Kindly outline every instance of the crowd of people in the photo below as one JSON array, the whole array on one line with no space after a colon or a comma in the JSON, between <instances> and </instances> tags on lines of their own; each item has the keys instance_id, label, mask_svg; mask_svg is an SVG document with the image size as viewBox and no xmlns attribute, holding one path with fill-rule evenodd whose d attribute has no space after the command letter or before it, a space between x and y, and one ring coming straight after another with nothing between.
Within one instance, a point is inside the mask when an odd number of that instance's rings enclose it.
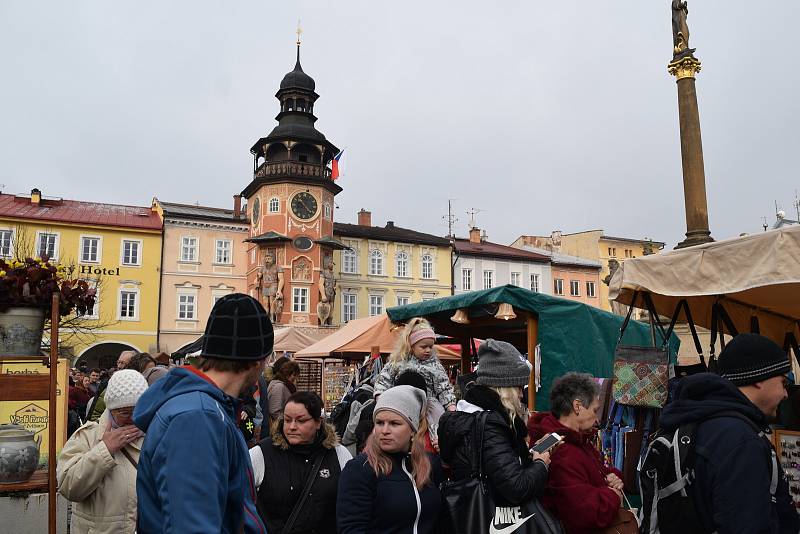
<instances>
[{"instance_id":1,"label":"crowd of people","mask_svg":"<svg viewBox=\"0 0 800 534\"><path fill-rule=\"evenodd\" d=\"M476 478L475 458L496 506L517 507L536 501L556 519L559 531L571 534L610 532L626 502L622 473L606 464L594 441L601 411L600 388L591 375L571 372L552 381L549 412L529 413L522 394L533 372L529 361L510 343L487 338L479 347L477 371L456 388L435 354L435 332L423 318L410 321L399 336L399 344L378 376L356 385L340 425L334 426L316 392L298 390L299 365L290 358L280 358L267 370L265 360L273 353L273 327L260 302L238 293L218 300L209 317L199 356L188 366L166 368L148 354L121 353L115 372L77 371L70 389L70 410L83 415L57 460L59 492L73 503L72 533L190 532L194 533L423 534L464 532L462 518L478 513L471 507L453 510L447 493L461 482ZM698 425L694 484L685 487L697 513L675 518L649 517L649 526L676 524L679 532L744 532L797 533L800 524L779 465L768 462L769 447L760 432L786 395L785 383L791 368L783 350L763 336L742 334L729 343L719 357L719 374L702 373L682 380L675 401L665 408L661 423L669 430L690 419ZM525 532L527 519L510 515L500 529L495 522L471 532ZM532 447L555 432L562 438L557 447L537 453Z\"/></svg>"}]
</instances>

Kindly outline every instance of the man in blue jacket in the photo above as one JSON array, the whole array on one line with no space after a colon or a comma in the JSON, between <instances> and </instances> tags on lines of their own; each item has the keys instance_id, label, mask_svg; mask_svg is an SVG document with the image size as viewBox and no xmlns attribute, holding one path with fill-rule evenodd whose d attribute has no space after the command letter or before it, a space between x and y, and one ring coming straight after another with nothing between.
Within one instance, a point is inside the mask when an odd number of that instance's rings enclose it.
<instances>
[{"instance_id":1,"label":"man in blue jacket","mask_svg":"<svg viewBox=\"0 0 800 534\"><path fill-rule=\"evenodd\" d=\"M138 402L134 414L134 424L146 433L139 460L137 479L138 517L137 531L141 534L176 532L180 533L237 534L241 532L266 534L266 530L256 511L253 475L247 447L236 423L239 411L236 397L245 389L254 384L263 371L265 358L272 352L274 337L271 323L261 303L246 295L233 293L218 300L209 316L200 356L194 366L174 369L148 389Z\"/></svg>"},{"instance_id":2,"label":"man in blue jacket","mask_svg":"<svg viewBox=\"0 0 800 534\"><path fill-rule=\"evenodd\" d=\"M686 532L751 533L795 534L800 532L800 522L789 493L788 484L770 442L756 428L768 433L768 420L775 417L779 403L786 398L787 374L792 370L786 353L770 339L756 334L738 334L720 354L717 371L719 375L708 373L697 374L683 379L676 393L677 399L665 408L660 420L661 429L671 431L684 424L697 422L693 451L695 480L687 489L691 496L701 525L699 530L691 530L695 525L686 525Z\"/></svg>"}]
</instances>

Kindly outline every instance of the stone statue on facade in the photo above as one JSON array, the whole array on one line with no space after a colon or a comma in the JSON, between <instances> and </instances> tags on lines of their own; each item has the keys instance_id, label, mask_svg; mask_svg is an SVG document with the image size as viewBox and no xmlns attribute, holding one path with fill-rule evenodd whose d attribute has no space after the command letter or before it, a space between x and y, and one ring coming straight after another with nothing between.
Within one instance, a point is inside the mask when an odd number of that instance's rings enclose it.
<instances>
[{"instance_id":1,"label":"stone statue on facade","mask_svg":"<svg viewBox=\"0 0 800 534\"><path fill-rule=\"evenodd\" d=\"M326 261L320 276L318 286L320 297L320 301L317 307L317 313L320 325L331 325L332 321L336 291L336 279L333 271L334 263L331 257Z\"/></svg>"},{"instance_id":2,"label":"stone statue on facade","mask_svg":"<svg viewBox=\"0 0 800 534\"><path fill-rule=\"evenodd\" d=\"M671 7L672 14L673 48L673 61L685 57L692 57L695 49L689 48L689 30L687 22L688 12L687 2L679 0L672 0Z\"/></svg>"},{"instance_id":3,"label":"stone statue on facade","mask_svg":"<svg viewBox=\"0 0 800 534\"><path fill-rule=\"evenodd\" d=\"M270 318L273 323L279 322L282 309L283 292L284 282L283 270L277 264L274 252L269 251L265 254L264 263L260 268L257 277L258 284L262 298L262 303Z\"/></svg>"}]
</instances>

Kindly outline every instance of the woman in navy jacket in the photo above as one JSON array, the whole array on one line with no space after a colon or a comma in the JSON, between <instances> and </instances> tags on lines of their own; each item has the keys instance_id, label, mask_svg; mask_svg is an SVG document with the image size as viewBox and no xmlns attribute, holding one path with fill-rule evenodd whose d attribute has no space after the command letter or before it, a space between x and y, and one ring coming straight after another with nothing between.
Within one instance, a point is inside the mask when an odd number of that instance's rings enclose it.
<instances>
[{"instance_id":1,"label":"woman in navy jacket","mask_svg":"<svg viewBox=\"0 0 800 534\"><path fill-rule=\"evenodd\" d=\"M340 477L337 504L337 524L339 534L433 534L438 532L437 525L441 508L441 496L437 485L442 479L441 468L437 460L425 453L423 437L418 434L419 424L426 398L424 392L412 386L402 385L385 390L376 402L373 417L376 424L363 453L347 463Z\"/></svg>"}]
</instances>

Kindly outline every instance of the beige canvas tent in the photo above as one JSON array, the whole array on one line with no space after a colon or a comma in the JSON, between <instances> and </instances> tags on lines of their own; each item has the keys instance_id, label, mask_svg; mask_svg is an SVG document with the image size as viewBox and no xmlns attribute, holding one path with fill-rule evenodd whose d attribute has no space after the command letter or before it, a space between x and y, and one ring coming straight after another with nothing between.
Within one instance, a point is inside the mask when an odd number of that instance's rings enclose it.
<instances>
[{"instance_id":1,"label":"beige canvas tent","mask_svg":"<svg viewBox=\"0 0 800 534\"><path fill-rule=\"evenodd\" d=\"M353 320L349 322L336 331L314 344L296 353L295 358L359 358L366 354L370 353L373 347L379 347L381 354L388 354L393 350L399 330L392 331L392 325L387 315L383 314L376 316Z\"/></svg>"},{"instance_id":2,"label":"beige canvas tent","mask_svg":"<svg viewBox=\"0 0 800 534\"><path fill-rule=\"evenodd\" d=\"M624 304L630 304L634 291L649 292L658 315L671 316L681 299L687 299L695 324L710 329L712 325L712 306L717 303L722 305L738 332L750 332L757 323L759 331L782 346L789 332L799 339L798 324L800 320L800 225L628 260L615 273L610 283L609 298Z\"/></svg>"},{"instance_id":3,"label":"beige canvas tent","mask_svg":"<svg viewBox=\"0 0 800 534\"><path fill-rule=\"evenodd\" d=\"M286 353L296 353L319 341L327 332L314 329L315 335L312 335L308 332L296 327L287 327L275 329L274 348L275 352L279 355Z\"/></svg>"}]
</instances>

